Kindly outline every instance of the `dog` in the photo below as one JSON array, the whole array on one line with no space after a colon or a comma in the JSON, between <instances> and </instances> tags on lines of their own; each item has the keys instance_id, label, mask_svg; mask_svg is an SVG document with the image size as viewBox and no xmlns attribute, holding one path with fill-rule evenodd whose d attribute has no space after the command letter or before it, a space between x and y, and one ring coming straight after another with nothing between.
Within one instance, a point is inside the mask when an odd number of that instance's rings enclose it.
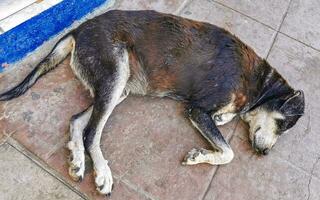
<instances>
[{"instance_id":1,"label":"dog","mask_svg":"<svg viewBox=\"0 0 320 200\"><path fill-rule=\"evenodd\" d=\"M97 190L102 194L111 195L113 181L110 169L100 149L100 139L103 128L114 108L130 94L172 98L185 104L186 115L203 136L212 146L212 150L200 149L192 149L185 157L182 164L187 165L193 165L201 163L208 163L212 165L220 165L229 163L233 159L234 154L230 146L218 130L217 126L227 123L238 115L249 125L249 139L253 147L258 153L266 155L274 145L281 134L291 128L303 114L305 105L304 96L302 90L294 90L278 72L265 60L259 57L253 50L227 31L211 24L192 20L168 14L159 13L155 11L128 11L112 10L87 21L61 39L52 50L19 85L0 95L0 101L9 100L23 94L43 75L53 69L71 53L70 65L75 75L90 92L94 100L92 105L80 113L73 116L70 125L70 140L67 145L70 150L70 160L69 173L74 180L78 181L83 178L85 167L85 150L93 160Z\"/></svg>"}]
</instances>

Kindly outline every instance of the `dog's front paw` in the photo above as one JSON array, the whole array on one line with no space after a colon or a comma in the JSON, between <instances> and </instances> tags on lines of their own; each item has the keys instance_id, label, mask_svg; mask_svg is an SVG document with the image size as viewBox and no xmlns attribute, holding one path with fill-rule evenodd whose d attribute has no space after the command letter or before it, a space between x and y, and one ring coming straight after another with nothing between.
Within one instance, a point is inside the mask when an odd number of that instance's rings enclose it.
<instances>
[{"instance_id":1,"label":"dog's front paw","mask_svg":"<svg viewBox=\"0 0 320 200\"><path fill-rule=\"evenodd\" d=\"M211 151L204 149L197 149L195 148L188 152L184 159L182 163L184 165L193 165L201 163L207 163L212 162L208 157L208 155L213 153L213 151Z\"/></svg>"},{"instance_id":2,"label":"dog's front paw","mask_svg":"<svg viewBox=\"0 0 320 200\"><path fill-rule=\"evenodd\" d=\"M95 183L97 187L98 192L105 195L110 196L113 186L113 180L111 171L108 165L108 161L105 160L104 164L103 164L99 166L95 166Z\"/></svg>"},{"instance_id":3,"label":"dog's front paw","mask_svg":"<svg viewBox=\"0 0 320 200\"><path fill-rule=\"evenodd\" d=\"M71 152L70 151L69 164L69 174L74 181L80 181L82 180L84 176L85 166L85 159L84 150L77 149L73 141L70 141L67 146Z\"/></svg>"}]
</instances>

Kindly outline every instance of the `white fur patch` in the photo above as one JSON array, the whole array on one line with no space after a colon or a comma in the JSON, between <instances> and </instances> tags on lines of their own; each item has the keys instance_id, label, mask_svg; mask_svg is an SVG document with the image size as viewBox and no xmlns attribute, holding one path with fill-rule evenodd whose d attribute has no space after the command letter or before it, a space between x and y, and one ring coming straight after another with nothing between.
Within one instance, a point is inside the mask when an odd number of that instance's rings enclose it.
<instances>
[{"instance_id":1,"label":"white fur patch","mask_svg":"<svg viewBox=\"0 0 320 200\"><path fill-rule=\"evenodd\" d=\"M71 139L67 145L67 146L71 152L71 158L72 158L69 162L69 173L72 178L77 181L82 178L83 178L85 169L85 157L84 152L83 135L83 131L87 124L90 118L92 111L92 106L89 108L83 113L78 118L71 122L70 127L70 137Z\"/></svg>"}]
</instances>

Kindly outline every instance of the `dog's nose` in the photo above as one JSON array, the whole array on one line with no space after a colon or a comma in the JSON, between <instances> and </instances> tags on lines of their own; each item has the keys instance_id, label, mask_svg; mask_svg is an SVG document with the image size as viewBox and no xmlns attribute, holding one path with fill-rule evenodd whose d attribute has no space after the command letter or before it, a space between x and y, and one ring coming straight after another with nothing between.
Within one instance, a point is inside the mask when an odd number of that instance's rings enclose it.
<instances>
[{"instance_id":1,"label":"dog's nose","mask_svg":"<svg viewBox=\"0 0 320 200\"><path fill-rule=\"evenodd\" d=\"M264 155L267 155L269 153L270 149L266 148L262 151L263 156Z\"/></svg>"},{"instance_id":2,"label":"dog's nose","mask_svg":"<svg viewBox=\"0 0 320 200\"><path fill-rule=\"evenodd\" d=\"M258 154L265 155L267 155L269 153L270 149L268 148L261 149L256 147L255 150Z\"/></svg>"}]
</instances>

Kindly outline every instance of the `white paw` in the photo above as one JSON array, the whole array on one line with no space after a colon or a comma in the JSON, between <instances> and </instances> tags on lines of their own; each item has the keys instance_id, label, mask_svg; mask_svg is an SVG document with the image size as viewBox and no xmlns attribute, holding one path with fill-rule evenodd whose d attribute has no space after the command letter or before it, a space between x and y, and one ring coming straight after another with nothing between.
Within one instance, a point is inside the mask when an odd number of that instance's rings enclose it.
<instances>
[{"instance_id":1,"label":"white paw","mask_svg":"<svg viewBox=\"0 0 320 200\"><path fill-rule=\"evenodd\" d=\"M85 157L84 150L76 147L75 143L72 141L70 141L67 145L67 146L71 152L70 154L69 163L69 174L75 182L76 181L80 181L82 180L84 176L85 166Z\"/></svg>"},{"instance_id":2,"label":"white paw","mask_svg":"<svg viewBox=\"0 0 320 200\"><path fill-rule=\"evenodd\" d=\"M106 161L99 165L101 166L95 166L95 183L97 187L98 192L105 195L110 196L113 186L113 180L111 171L108 165L108 161L104 160Z\"/></svg>"},{"instance_id":3,"label":"white paw","mask_svg":"<svg viewBox=\"0 0 320 200\"><path fill-rule=\"evenodd\" d=\"M184 159L182 163L184 165L193 165L201 163L211 163L212 161L209 155L211 154L212 156L213 152L214 151L210 151L205 149L197 149L195 148L188 152Z\"/></svg>"}]
</instances>

